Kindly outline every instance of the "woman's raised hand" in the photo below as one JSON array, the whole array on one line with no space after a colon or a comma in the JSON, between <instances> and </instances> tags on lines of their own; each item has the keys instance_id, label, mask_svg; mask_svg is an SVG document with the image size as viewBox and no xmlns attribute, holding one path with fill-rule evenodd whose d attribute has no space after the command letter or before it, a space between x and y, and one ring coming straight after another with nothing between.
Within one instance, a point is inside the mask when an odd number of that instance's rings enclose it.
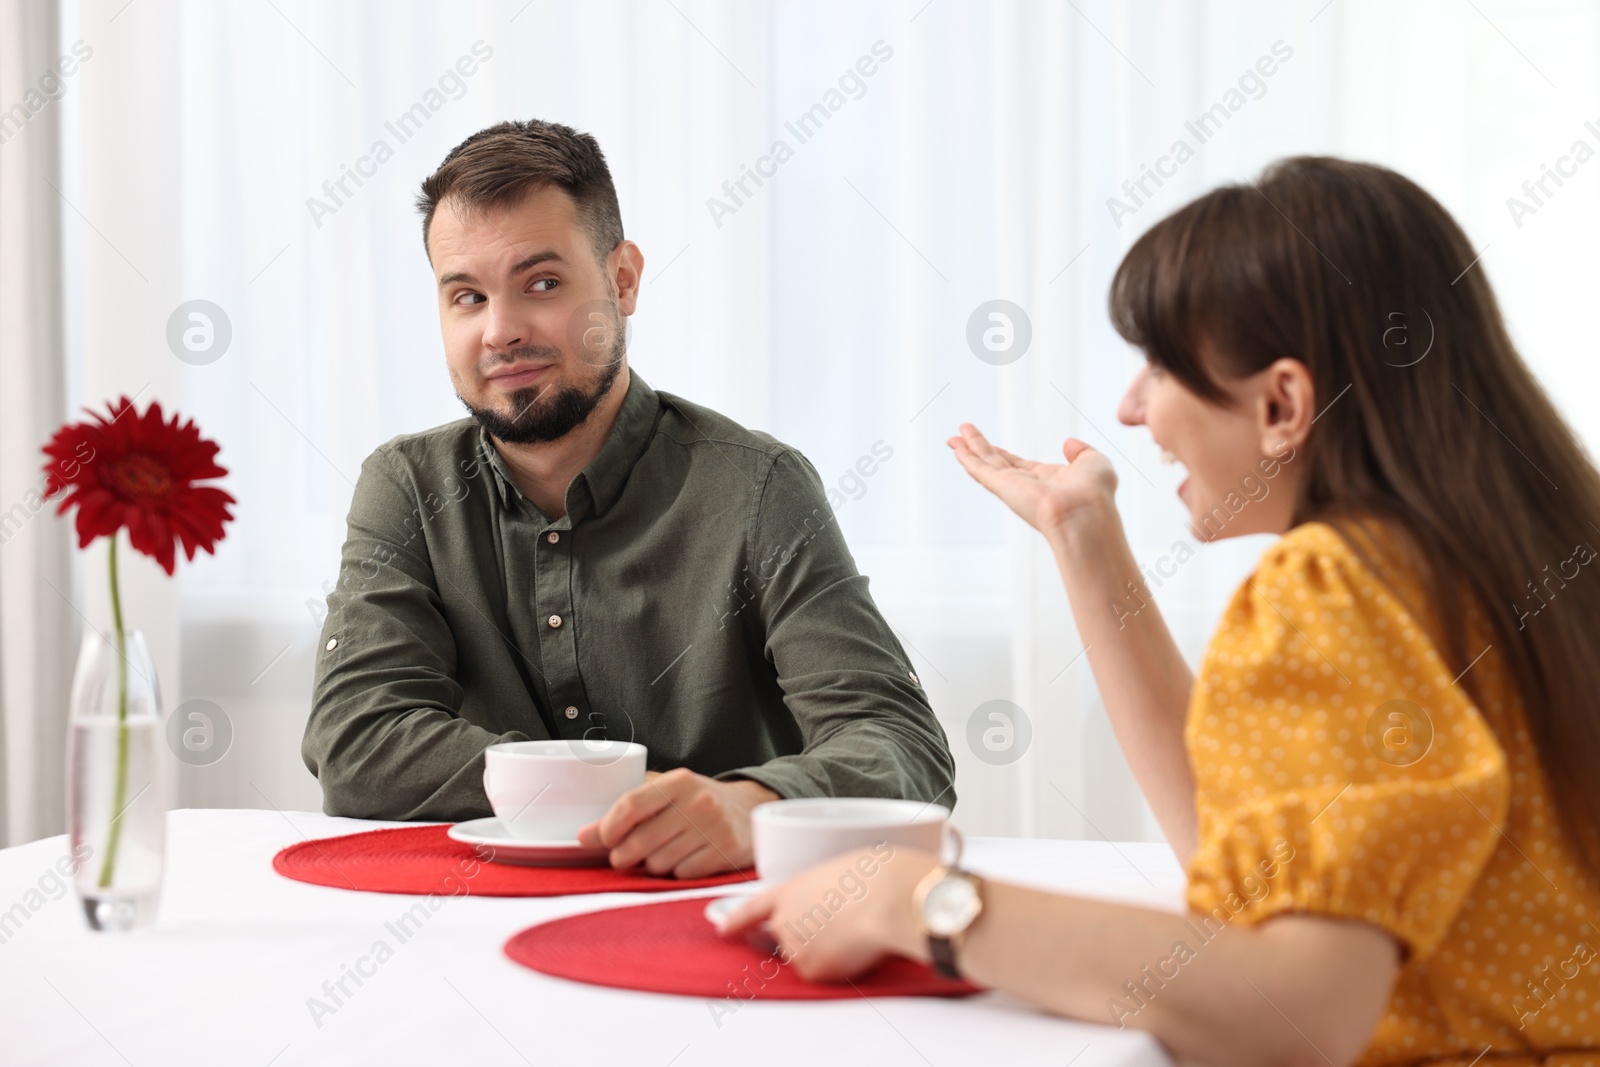
<instances>
[{"instance_id":1,"label":"woman's raised hand","mask_svg":"<svg viewBox=\"0 0 1600 1067\"><path fill-rule=\"evenodd\" d=\"M1020 517L1049 538L1066 531L1069 525L1082 519L1099 520L1111 513L1118 478L1108 458L1079 439L1069 438L1063 444L1064 465L1023 459L990 443L974 425L962 423L959 434L947 441L961 464L972 477L999 498Z\"/></svg>"}]
</instances>

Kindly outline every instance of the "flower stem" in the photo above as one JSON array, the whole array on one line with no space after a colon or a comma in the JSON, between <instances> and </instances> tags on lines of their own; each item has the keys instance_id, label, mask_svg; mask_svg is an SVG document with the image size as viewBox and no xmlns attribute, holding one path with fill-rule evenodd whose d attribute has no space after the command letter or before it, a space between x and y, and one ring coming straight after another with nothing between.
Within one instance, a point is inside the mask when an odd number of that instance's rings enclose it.
<instances>
[{"instance_id":1,"label":"flower stem","mask_svg":"<svg viewBox=\"0 0 1600 1067\"><path fill-rule=\"evenodd\" d=\"M109 558L109 579L117 655L118 703L117 765L109 834L98 881L99 888L109 888L112 882L120 835L129 760L129 735L127 723L128 689L125 630L121 608L117 562L117 534L113 532L110 543Z\"/></svg>"}]
</instances>

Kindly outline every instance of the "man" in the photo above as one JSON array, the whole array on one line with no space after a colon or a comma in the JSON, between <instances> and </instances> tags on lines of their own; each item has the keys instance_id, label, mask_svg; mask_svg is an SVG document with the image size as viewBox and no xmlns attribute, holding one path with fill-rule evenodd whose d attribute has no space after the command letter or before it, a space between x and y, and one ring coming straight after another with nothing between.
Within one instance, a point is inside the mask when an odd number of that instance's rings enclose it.
<instances>
[{"instance_id":1,"label":"man","mask_svg":"<svg viewBox=\"0 0 1600 1067\"><path fill-rule=\"evenodd\" d=\"M366 460L352 502L338 588L330 598L302 755L322 784L327 813L373 818L458 820L490 813L481 780L484 748L498 742L543 738L635 740L647 746L652 775L579 835L583 843L608 847L612 864L691 878L750 864L750 809L783 796L876 795L952 803L953 758L910 663L857 573L814 469L800 453L705 408L651 388L628 367L624 323L638 302L644 257L624 236L612 180L596 140L562 125L535 121L500 123L465 140L423 184L418 203L438 296L448 373L471 418L390 441Z\"/></svg>"}]
</instances>

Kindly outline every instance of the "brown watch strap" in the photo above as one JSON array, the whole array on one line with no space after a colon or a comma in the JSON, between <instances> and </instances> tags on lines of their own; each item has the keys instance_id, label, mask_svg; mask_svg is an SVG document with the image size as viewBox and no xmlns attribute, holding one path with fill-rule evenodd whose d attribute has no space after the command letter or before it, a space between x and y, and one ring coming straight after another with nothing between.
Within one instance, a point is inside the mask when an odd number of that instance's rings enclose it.
<instances>
[{"instance_id":1,"label":"brown watch strap","mask_svg":"<svg viewBox=\"0 0 1600 1067\"><path fill-rule=\"evenodd\" d=\"M928 944L933 967L936 973L945 978L960 981L963 977L956 964L954 943L948 938L935 936L930 934L928 938Z\"/></svg>"}]
</instances>

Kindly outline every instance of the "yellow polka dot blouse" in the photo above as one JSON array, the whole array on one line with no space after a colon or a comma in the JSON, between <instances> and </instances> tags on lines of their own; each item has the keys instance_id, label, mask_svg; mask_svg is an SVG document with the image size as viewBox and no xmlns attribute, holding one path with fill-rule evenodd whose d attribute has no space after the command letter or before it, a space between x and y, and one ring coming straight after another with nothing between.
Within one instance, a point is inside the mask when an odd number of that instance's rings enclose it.
<instances>
[{"instance_id":1,"label":"yellow polka dot blouse","mask_svg":"<svg viewBox=\"0 0 1600 1067\"><path fill-rule=\"evenodd\" d=\"M1198 672L1186 726L1186 743L1197 783L1198 846L1189 866L1188 904L1217 923L1253 924L1287 911L1363 920L1390 933L1404 948L1403 966L1387 1009L1360 1064L1600 1064L1600 893L1563 833L1509 674L1481 624L1469 626L1473 672L1485 705L1475 706L1408 605L1423 603L1416 576L1397 571L1391 588L1329 526L1310 522L1293 530L1272 547L1232 600Z\"/></svg>"}]
</instances>

